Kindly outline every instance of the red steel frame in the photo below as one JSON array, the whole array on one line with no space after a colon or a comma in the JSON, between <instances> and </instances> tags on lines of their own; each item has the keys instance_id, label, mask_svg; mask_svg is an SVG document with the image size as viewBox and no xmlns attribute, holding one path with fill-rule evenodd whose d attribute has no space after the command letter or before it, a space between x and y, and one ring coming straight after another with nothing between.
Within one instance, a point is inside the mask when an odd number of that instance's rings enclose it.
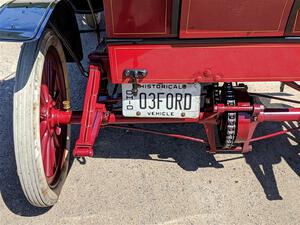
<instances>
[{"instance_id":1,"label":"red steel frame","mask_svg":"<svg viewBox=\"0 0 300 225\"><path fill-rule=\"evenodd\" d=\"M136 131L140 131L155 134L159 134L167 136L205 143L206 141L199 139L176 134L167 134L154 131L147 131L136 128L130 128L115 125L127 124L152 123L150 124L161 123L194 123L203 124L207 135L207 142L209 146L209 153L216 153L223 150L217 147L216 143L215 130L219 117L224 113L229 111L239 113L240 127L238 133L238 140L241 145L232 149L226 149L226 151L232 151L246 153L252 150L251 142L273 137L279 135L295 130L299 130L300 127L285 131L281 131L261 137L253 138L253 134L258 124L267 121L300 121L300 108L276 109L267 109L262 105L257 105L243 104L235 106L226 106L222 104L217 104L212 107L200 112L199 117L194 119L167 119L159 118L155 119L151 118L127 118L112 111L108 111L104 103L98 103L97 101L100 90L100 83L101 79L104 74L110 75L108 70L107 61L107 56L91 55L91 62L89 71L89 75L84 104L83 112L68 112L56 110L52 110L52 122L61 124L80 123L81 127L80 134L73 153L75 157L80 157L93 156L93 146L101 128L106 126L124 129L132 129ZM285 84L299 89L296 83L286 82ZM244 113L248 113L249 117L243 117Z\"/></svg>"},{"instance_id":2,"label":"red steel frame","mask_svg":"<svg viewBox=\"0 0 300 225\"><path fill-rule=\"evenodd\" d=\"M235 43L233 44L183 44L145 45L141 44L137 45L108 45L109 53L111 77L112 83L121 83L130 82L130 78L124 78L123 73L124 69L147 69L148 75L139 82L144 83L187 83L236 82L269 81L295 81L300 80L300 43Z\"/></svg>"}]
</instances>

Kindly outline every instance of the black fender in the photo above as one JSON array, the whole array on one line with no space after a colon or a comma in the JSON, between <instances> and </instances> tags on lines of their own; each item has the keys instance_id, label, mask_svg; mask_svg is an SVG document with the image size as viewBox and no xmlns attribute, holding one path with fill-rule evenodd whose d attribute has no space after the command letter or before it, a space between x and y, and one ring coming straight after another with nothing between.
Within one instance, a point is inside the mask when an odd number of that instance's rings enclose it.
<instances>
[{"instance_id":1,"label":"black fender","mask_svg":"<svg viewBox=\"0 0 300 225\"><path fill-rule=\"evenodd\" d=\"M67 51L66 44L70 47L78 60L82 60L83 54L81 40L75 13L73 5L68 0L56 0L30 1L26 2L23 0L15 0L3 5L0 9L0 41L21 42L29 42L38 40L41 36L46 28L54 26L56 31L58 32L64 47L67 62L74 62L74 54L72 58L69 51Z\"/></svg>"},{"instance_id":2,"label":"black fender","mask_svg":"<svg viewBox=\"0 0 300 225\"><path fill-rule=\"evenodd\" d=\"M87 0L71 0L71 2L76 12L76 13L81 14L87 14L91 13L89 5ZM95 13L103 11L103 0L90 0L91 5L93 9L93 13L94 11Z\"/></svg>"}]
</instances>

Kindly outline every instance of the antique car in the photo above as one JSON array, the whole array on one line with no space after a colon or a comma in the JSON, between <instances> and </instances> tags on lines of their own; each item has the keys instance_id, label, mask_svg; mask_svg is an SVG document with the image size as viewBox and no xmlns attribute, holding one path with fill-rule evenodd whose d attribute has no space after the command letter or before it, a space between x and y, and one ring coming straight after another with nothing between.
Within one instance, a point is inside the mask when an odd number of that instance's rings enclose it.
<instances>
[{"instance_id":1,"label":"antique car","mask_svg":"<svg viewBox=\"0 0 300 225\"><path fill-rule=\"evenodd\" d=\"M131 130L199 142L207 145L207 151L212 154L220 152L239 152L245 154L252 151L252 142L269 138L300 129L297 127L259 137L252 137L257 125L266 121L300 121L300 108L269 108L257 101L258 93L249 93L247 85L253 82L280 82L299 91L300 87L296 82L300 79L300 0L147 0L12 0L0 8L0 41L23 42L16 73L13 116L14 124L14 143L18 175L24 192L30 203L39 207L47 207L55 204L67 175L70 154L77 158L92 157L94 152L93 146L100 130L106 127ZM146 124L167 123L193 123L202 124L207 135L202 139L178 134L142 129L128 124ZM73 110L70 103L70 89L68 79L67 63L75 63L79 69L79 74L87 78L87 84L82 112ZM82 63L83 51L80 33L95 32L98 39L94 51L89 54L89 67L85 68ZM70 149L70 124L80 124L80 133L74 148ZM77 14L84 14L88 25L87 29L78 29ZM299 104L300 102L286 98L276 97L277 100ZM262 96L266 98L274 98L268 95Z\"/></svg>"}]
</instances>

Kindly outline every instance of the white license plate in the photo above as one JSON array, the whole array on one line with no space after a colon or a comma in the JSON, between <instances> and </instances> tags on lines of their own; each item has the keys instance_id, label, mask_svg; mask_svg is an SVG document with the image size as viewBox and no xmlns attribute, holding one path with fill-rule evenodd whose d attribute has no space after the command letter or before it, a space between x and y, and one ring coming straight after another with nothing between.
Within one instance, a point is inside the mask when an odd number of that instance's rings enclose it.
<instances>
[{"instance_id":1,"label":"white license plate","mask_svg":"<svg viewBox=\"0 0 300 225\"><path fill-rule=\"evenodd\" d=\"M142 84L140 88L138 88L138 93L136 97L132 93L132 84L122 84L123 108L123 115L126 117L139 117L162 118L195 118L199 117L200 109L200 103L201 85L197 83L193 84Z\"/></svg>"}]
</instances>

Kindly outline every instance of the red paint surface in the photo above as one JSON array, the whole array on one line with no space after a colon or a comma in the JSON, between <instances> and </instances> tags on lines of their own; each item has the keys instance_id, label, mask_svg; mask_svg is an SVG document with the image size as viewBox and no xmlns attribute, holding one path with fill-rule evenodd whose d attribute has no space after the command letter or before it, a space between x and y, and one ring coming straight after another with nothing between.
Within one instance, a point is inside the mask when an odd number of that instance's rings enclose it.
<instances>
[{"instance_id":1,"label":"red paint surface","mask_svg":"<svg viewBox=\"0 0 300 225\"><path fill-rule=\"evenodd\" d=\"M182 38L197 38L220 37L232 37L263 36L281 36L283 35L290 11L293 4L294 0L232 0L182 0L182 10L180 36Z\"/></svg>"},{"instance_id":2,"label":"red paint surface","mask_svg":"<svg viewBox=\"0 0 300 225\"><path fill-rule=\"evenodd\" d=\"M296 15L296 16L293 27L292 28L292 32L289 34L287 35L298 36L300 35L300 11L298 11Z\"/></svg>"},{"instance_id":3,"label":"red paint surface","mask_svg":"<svg viewBox=\"0 0 300 225\"><path fill-rule=\"evenodd\" d=\"M145 1L137 0L104 0L104 4L106 20L106 24L109 37L163 37L173 36L170 34L171 30L172 4L172 0L149 0Z\"/></svg>"},{"instance_id":4,"label":"red paint surface","mask_svg":"<svg viewBox=\"0 0 300 225\"><path fill-rule=\"evenodd\" d=\"M179 45L175 46L169 45L135 45L109 46L109 53L112 83L125 83L129 81L122 76L125 69L148 69L148 76L139 82L144 83L183 83L206 82L232 82L267 81L300 81L300 44L236 44L234 45L216 45L210 46L206 45L190 46L185 46Z\"/></svg>"}]
</instances>

